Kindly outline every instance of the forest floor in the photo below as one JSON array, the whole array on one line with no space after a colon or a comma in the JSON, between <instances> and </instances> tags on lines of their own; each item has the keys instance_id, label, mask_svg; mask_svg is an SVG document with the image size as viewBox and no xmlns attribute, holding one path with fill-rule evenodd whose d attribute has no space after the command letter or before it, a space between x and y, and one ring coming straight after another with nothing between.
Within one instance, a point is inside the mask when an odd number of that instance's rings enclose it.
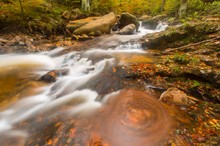
<instances>
[{"instance_id":1,"label":"forest floor","mask_svg":"<svg viewBox=\"0 0 220 146\"><path fill-rule=\"evenodd\" d=\"M159 90L167 90L168 94L177 96L182 93L176 91L179 90L184 91L184 93L191 97L187 99L192 99L194 103L187 102L183 100L178 100L174 97L164 100L164 103L170 105L177 122L179 127L175 132L177 137L170 141L170 145L195 145L220 145L220 136L219 138L220 130L220 58L220 14L217 19L209 19L214 21L190 21L179 27L169 28L163 32L147 35L142 38L143 44L148 47L148 52L156 58L156 62L152 64L142 63L135 64L128 66L123 66L123 69L127 71L126 77L132 80L138 80L147 84L154 85L150 87ZM173 107L177 107L177 109L172 109Z\"/></svg>"}]
</instances>

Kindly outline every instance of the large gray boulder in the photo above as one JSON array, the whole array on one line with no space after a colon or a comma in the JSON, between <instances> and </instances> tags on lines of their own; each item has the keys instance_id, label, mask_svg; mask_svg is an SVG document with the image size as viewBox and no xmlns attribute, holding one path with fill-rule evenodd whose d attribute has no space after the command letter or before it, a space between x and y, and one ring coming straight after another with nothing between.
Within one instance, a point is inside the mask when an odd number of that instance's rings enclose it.
<instances>
[{"instance_id":1,"label":"large gray boulder","mask_svg":"<svg viewBox=\"0 0 220 146\"><path fill-rule=\"evenodd\" d=\"M73 33L74 34L78 35L87 34L87 35L93 32L97 32L98 31L102 33L103 34L110 33L111 29L114 25L116 23L117 19L114 13L112 12L99 18L90 22L75 30Z\"/></svg>"},{"instance_id":2,"label":"large gray boulder","mask_svg":"<svg viewBox=\"0 0 220 146\"><path fill-rule=\"evenodd\" d=\"M125 35L129 35L134 34L135 30L136 30L136 26L134 24L130 24L126 26L119 31L118 34Z\"/></svg>"},{"instance_id":3,"label":"large gray boulder","mask_svg":"<svg viewBox=\"0 0 220 146\"><path fill-rule=\"evenodd\" d=\"M129 13L122 13L120 18L119 21L119 29L121 29L130 24L134 24L136 26L136 30L137 32L140 26L139 22L136 16L133 15Z\"/></svg>"}]
</instances>

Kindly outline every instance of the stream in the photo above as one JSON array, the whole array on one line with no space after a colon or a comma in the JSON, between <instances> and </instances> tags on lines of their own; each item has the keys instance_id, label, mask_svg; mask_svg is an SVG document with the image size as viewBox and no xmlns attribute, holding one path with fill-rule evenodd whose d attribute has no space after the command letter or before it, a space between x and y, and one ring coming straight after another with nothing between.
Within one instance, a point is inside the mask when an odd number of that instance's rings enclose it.
<instances>
[{"instance_id":1,"label":"stream","mask_svg":"<svg viewBox=\"0 0 220 146\"><path fill-rule=\"evenodd\" d=\"M111 35L102 37L101 41L84 51L76 51L65 53L65 48L57 48L53 50L32 54L8 54L0 56L0 98L2 102L0 110L0 146L21 146L25 145L32 146L47 146L51 145L56 146L85 146L102 146L159 146L166 143L172 124L170 116L162 104L154 97L146 93L133 88L129 88L130 83L127 83L128 86L124 86L124 75L123 70L118 69L118 66L135 63L154 63L154 58L148 55L147 50L142 49L141 45L137 40L147 33L154 33L166 29L165 25L159 24L156 30L147 30L141 27L139 32L133 35ZM35 79L52 70L66 70L67 75L60 75L55 83L46 84Z\"/></svg>"}]
</instances>

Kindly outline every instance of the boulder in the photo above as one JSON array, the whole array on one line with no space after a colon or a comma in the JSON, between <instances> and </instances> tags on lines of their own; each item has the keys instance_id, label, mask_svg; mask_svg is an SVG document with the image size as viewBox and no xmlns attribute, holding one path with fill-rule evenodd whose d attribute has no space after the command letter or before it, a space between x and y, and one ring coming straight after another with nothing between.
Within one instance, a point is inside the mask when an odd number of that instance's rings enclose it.
<instances>
[{"instance_id":1,"label":"boulder","mask_svg":"<svg viewBox=\"0 0 220 146\"><path fill-rule=\"evenodd\" d=\"M75 30L73 33L74 34L78 35L87 34L87 35L91 33L92 32L99 31L103 34L108 33L110 33L111 29L114 25L116 22L116 17L114 13L112 12L108 14L97 19L90 22Z\"/></svg>"},{"instance_id":2,"label":"boulder","mask_svg":"<svg viewBox=\"0 0 220 146\"><path fill-rule=\"evenodd\" d=\"M89 18L81 19L72 21L68 21L70 22L66 25L66 27L70 32L72 32L78 28L90 22L99 18L100 17L87 17Z\"/></svg>"},{"instance_id":3,"label":"boulder","mask_svg":"<svg viewBox=\"0 0 220 146\"><path fill-rule=\"evenodd\" d=\"M148 34L144 36L141 40L142 40L142 45L150 49L159 49L174 48L178 47L183 46L189 43L195 43L203 40L208 39L209 35L207 34L211 34L219 31L218 23L211 23L201 22L199 23L187 23L183 25L174 27L168 27L165 31L152 34Z\"/></svg>"},{"instance_id":4,"label":"boulder","mask_svg":"<svg viewBox=\"0 0 220 146\"><path fill-rule=\"evenodd\" d=\"M134 24L130 24L126 26L119 31L118 34L125 35L129 35L134 34L135 30L136 30L136 26Z\"/></svg>"},{"instance_id":5,"label":"boulder","mask_svg":"<svg viewBox=\"0 0 220 146\"><path fill-rule=\"evenodd\" d=\"M194 101L198 101L198 100L194 98L189 96L182 91L178 90L180 89L174 88L169 88L168 90L161 94L160 99L162 101L169 104L174 104L182 106L187 106L192 104L196 102Z\"/></svg>"},{"instance_id":6,"label":"boulder","mask_svg":"<svg viewBox=\"0 0 220 146\"><path fill-rule=\"evenodd\" d=\"M139 22L136 16L133 15L129 13L122 13L120 18L119 21L119 28L121 29L130 24L134 24L136 26L136 30L137 32L140 26Z\"/></svg>"},{"instance_id":7,"label":"boulder","mask_svg":"<svg viewBox=\"0 0 220 146\"><path fill-rule=\"evenodd\" d=\"M112 27L112 31L118 31L119 29L119 23L117 23Z\"/></svg>"},{"instance_id":8,"label":"boulder","mask_svg":"<svg viewBox=\"0 0 220 146\"><path fill-rule=\"evenodd\" d=\"M101 36L102 33L98 30L95 31L90 33L89 36L95 36L93 37Z\"/></svg>"},{"instance_id":9,"label":"boulder","mask_svg":"<svg viewBox=\"0 0 220 146\"><path fill-rule=\"evenodd\" d=\"M158 15L156 16L151 18L151 17L146 18L148 17L142 18L142 26L146 29L154 29L152 30L156 29L156 28L160 21L164 21L164 20L166 17L166 15Z\"/></svg>"},{"instance_id":10,"label":"boulder","mask_svg":"<svg viewBox=\"0 0 220 146\"><path fill-rule=\"evenodd\" d=\"M148 29L155 30L158 24L159 24L158 21L152 19L148 19L143 21L142 22L142 27L145 27L143 28Z\"/></svg>"}]
</instances>

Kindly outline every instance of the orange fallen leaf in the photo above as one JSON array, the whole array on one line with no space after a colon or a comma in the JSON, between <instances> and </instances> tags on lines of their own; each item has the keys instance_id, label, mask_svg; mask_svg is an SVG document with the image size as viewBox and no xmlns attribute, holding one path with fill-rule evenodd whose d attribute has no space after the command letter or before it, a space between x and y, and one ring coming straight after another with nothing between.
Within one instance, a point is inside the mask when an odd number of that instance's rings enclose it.
<instances>
[{"instance_id":1,"label":"orange fallen leaf","mask_svg":"<svg viewBox=\"0 0 220 146\"><path fill-rule=\"evenodd\" d=\"M47 145L52 145L53 142L51 138L47 143Z\"/></svg>"}]
</instances>

